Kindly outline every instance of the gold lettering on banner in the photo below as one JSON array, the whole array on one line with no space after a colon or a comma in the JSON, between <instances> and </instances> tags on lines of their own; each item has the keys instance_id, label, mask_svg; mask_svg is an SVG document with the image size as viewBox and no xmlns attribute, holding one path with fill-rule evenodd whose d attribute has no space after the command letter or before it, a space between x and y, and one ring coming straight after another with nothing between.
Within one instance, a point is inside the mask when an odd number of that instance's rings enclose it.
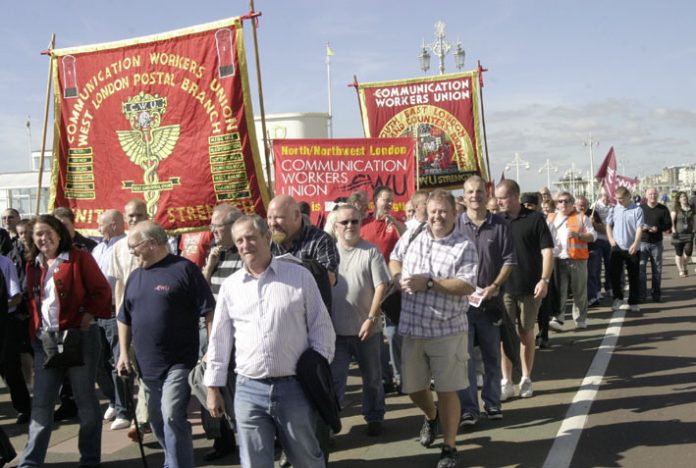
<instances>
[{"instance_id":1,"label":"gold lettering on banner","mask_svg":"<svg viewBox=\"0 0 696 468\"><path fill-rule=\"evenodd\" d=\"M121 147L131 161L144 171L143 184L137 184L133 181L122 181L124 189L129 189L135 193L144 193L148 215L154 220L161 191L172 190L175 185L180 185L180 177L173 177L166 181L160 182L157 170L160 163L172 154L180 135L180 124L161 126L161 122L167 107L167 98L141 92L122 103L122 111L130 124L132 130L116 130Z\"/></svg>"},{"instance_id":2,"label":"gold lettering on banner","mask_svg":"<svg viewBox=\"0 0 696 468\"><path fill-rule=\"evenodd\" d=\"M210 170L217 201L222 202L232 202L247 214L255 211L247 174L247 169L244 158L239 132L224 134L216 134L208 138L209 148Z\"/></svg>"},{"instance_id":3,"label":"gold lettering on banner","mask_svg":"<svg viewBox=\"0 0 696 468\"><path fill-rule=\"evenodd\" d=\"M65 197L69 199L90 200L96 199L96 195L94 179L94 158L91 146L90 148L68 149L66 182L64 184L64 189Z\"/></svg>"}]
</instances>

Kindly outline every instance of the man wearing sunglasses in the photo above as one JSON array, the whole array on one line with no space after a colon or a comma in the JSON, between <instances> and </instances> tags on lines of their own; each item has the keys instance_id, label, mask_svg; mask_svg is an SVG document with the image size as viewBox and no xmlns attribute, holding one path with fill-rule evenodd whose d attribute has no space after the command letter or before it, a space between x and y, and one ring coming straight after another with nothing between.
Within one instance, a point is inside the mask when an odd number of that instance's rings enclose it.
<instances>
[{"instance_id":1,"label":"man wearing sunglasses","mask_svg":"<svg viewBox=\"0 0 696 468\"><path fill-rule=\"evenodd\" d=\"M361 218L359 210L350 205L342 205L336 211L335 231L337 236L337 246L341 261L339 265L337 286L333 289L333 309L332 320L336 334L336 349L331 368L339 399L343 401L351 356L356 358L361 374L363 394L362 409L365 420L368 424L367 431L368 436L376 436L380 434L384 417L385 405L380 362L380 346L382 342L382 326L380 314L380 304L388 285L390 278L383 256L377 247L361 238L360 232Z\"/></svg>"},{"instance_id":2,"label":"man wearing sunglasses","mask_svg":"<svg viewBox=\"0 0 696 468\"><path fill-rule=\"evenodd\" d=\"M558 331L562 330L569 285L573 296L573 306L572 313L577 329L586 329L587 312L588 308L587 285L588 275L587 264L589 257L589 242L593 242L596 236L590 219L582 212L578 212L574 205L575 200L569 192L563 191L558 194L556 201L558 208L557 212L549 214L548 220L552 225L558 252L555 262L555 268L558 281L559 291L558 316L552 319L549 326Z\"/></svg>"}]
</instances>

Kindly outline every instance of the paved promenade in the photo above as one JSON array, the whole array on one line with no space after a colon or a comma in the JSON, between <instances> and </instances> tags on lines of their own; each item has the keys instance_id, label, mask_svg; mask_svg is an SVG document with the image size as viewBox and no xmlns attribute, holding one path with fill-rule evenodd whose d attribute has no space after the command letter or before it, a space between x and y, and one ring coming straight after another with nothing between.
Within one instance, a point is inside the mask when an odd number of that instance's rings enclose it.
<instances>
[{"instance_id":1,"label":"paved promenade","mask_svg":"<svg viewBox=\"0 0 696 468\"><path fill-rule=\"evenodd\" d=\"M458 438L459 466L590 467L696 467L696 275L692 264L689 278L677 278L671 249L665 252L666 263L663 284L663 303L642 305L640 314L612 312L607 298L600 307L591 309L587 329L551 334L551 349L538 351L533 377L535 395L528 399L515 398L503 404L504 419L497 421L482 421L461 431ZM431 449L421 448L416 439L423 420L407 397L392 395L387 398L387 413L382 436L368 439L360 411L360 389L357 369L352 369L349 385L348 406L344 412L344 429L337 437L330 461L333 467L433 467L438 459L440 438ZM106 423L103 430L102 466L112 468L142 466L137 444L130 442L123 431L110 431ZM47 467L75 467L77 462L77 424L56 424L47 460ZM26 426L16 427L7 389L0 388L0 422L19 452L26 442ZM207 465L201 459L211 445L202 434L196 406L191 405L191 420L193 424L196 466L236 466L239 462L236 454ZM149 435L145 439L149 467L162 466L163 458L156 441Z\"/></svg>"}]
</instances>

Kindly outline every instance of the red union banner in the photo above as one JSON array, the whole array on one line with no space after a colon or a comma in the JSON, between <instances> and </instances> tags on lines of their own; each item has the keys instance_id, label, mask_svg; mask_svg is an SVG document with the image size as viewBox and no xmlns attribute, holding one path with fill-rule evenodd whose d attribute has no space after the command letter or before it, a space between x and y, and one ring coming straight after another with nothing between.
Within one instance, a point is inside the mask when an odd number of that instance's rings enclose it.
<instances>
[{"instance_id":1,"label":"red union banner","mask_svg":"<svg viewBox=\"0 0 696 468\"><path fill-rule=\"evenodd\" d=\"M417 138L417 149L419 188L428 190L436 187L451 188L460 188L464 180L471 174L478 174L487 179L479 134L479 87L478 70L470 72L396 81L367 83L359 84L358 88L364 129L368 137L390 137L411 136Z\"/></svg>"},{"instance_id":2,"label":"red union banner","mask_svg":"<svg viewBox=\"0 0 696 468\"><path fill-rule=\"evenodd\" d=\"M336 198L347 197L356 190L365 190L371 200L374 188L381 186L387 186L393 190L395 197L393 211L402 213L405 202L409 200L415 190L414 143L413 138L386 138L382 139L277 139L273 141L273 150L275 163L275 194L287 194L299 201L307 201L312 208L310 217L314 224L322 224L327 212L332 211Z\"/></svg>"},{"instance_id":3,"label":"red union banner","mask_svg":"<svg viewBox=\"0 0 696 468\"><path fill-rule=\"evenodd\" d=\"M146 202L148 215L172 233L200 230L208 227L213 206L221 202L230 202L245 211L264 214L268 196L258 157L248 85L241 18L231 18L216 22L163 34L118 42L52 51L55 91L55 129L50 207L65 206L75 211L77 228L95 234L99 214L109 208L121 209L128 200L139 198Z\"/></svg>"}]
</instances>

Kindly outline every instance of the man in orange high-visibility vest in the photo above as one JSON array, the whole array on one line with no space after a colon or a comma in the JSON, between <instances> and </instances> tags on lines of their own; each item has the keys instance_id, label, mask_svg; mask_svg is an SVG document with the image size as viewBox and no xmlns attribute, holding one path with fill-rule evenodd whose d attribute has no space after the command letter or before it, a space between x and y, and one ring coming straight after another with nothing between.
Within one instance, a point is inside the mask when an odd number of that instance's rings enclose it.
<instances>
[{"instance_id":1,"label":"man in orange high-visibility vest","mask_svg":"<svg viewBox=\"0 0 696 468\"><path fill-rule=\"evenodd\" d=\"M562 331L569 284L573 295L573 303L572 315L577 329L586 329L588 304L587 293L587 261L589 257L588 243L595 241L596 235L590 219L583 213L577 211L574 206L574 198L569 192L560 192L557 196L556 202L558 211L549 215L548 220L556 243L555 272L559 289L559 315L551 320L549 327L555 330Z\"/></svg>"}]
</instances>

